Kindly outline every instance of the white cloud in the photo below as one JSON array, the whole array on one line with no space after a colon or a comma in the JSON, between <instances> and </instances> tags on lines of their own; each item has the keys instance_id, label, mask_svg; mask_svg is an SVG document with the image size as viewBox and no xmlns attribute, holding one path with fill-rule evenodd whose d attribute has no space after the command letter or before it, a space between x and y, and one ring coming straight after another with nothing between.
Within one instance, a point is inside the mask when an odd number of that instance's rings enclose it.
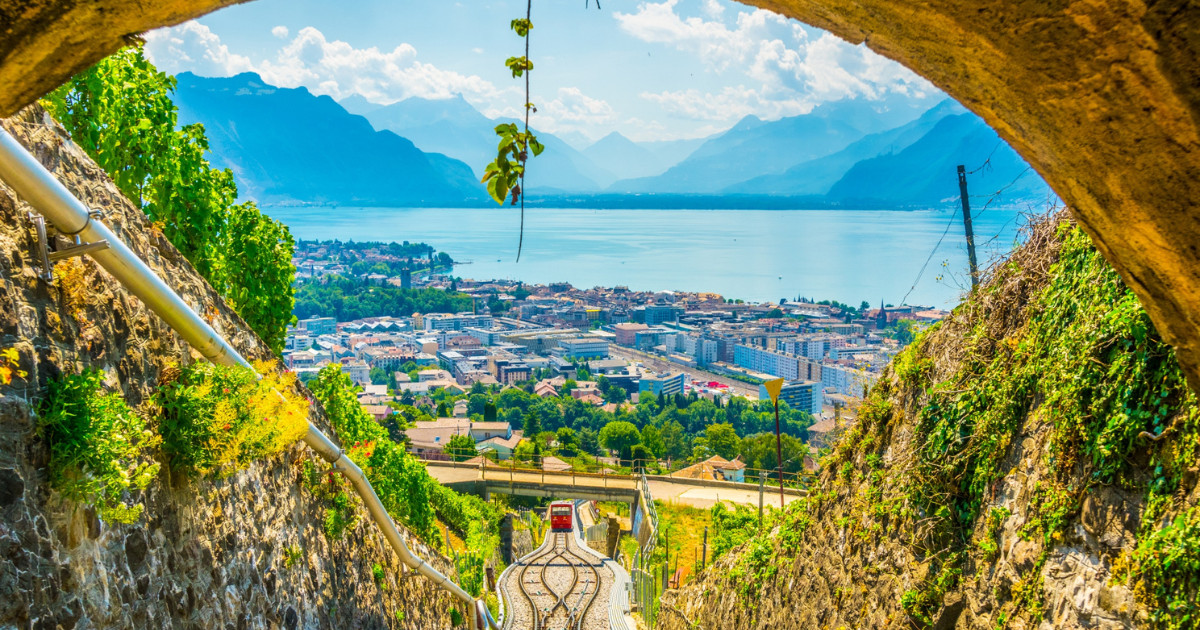
<instances>
[{"instance_id":1,"label":"white cloud","mask_svg":"<svg viewBox=\"0 0 1200 630\"><path fill-rule=\"evenodd\" d=\"M644 92L641 97L660 106L669 113L696 120L719 121L738 119L752 114L767 119L771 119L808 113L813 107L811 102L787 100L776 100L759 90L739 85L726 87L717 93L702 92L694 89L656 93Z\"/></svg>"},{"instance_id":2,"label":"white cloud","mask_svg":"<svg viewBox=\"0 0 1200 630\"><path fill-rule=\"evenodd\" d=\"M356 94L372 102L386 104L410 97L441 99L462 95L491 117L522 117L523 92L512 86L498 88L492 83L477 76L445 70L419 60L417 50L406 42L387 52L374 47L356 48L344 41L328 39L320 30L312 27L302 28L270 58L255 62L245 56L235 54L206 26L192 20L176 27L153 31L147 35L146 53L160 69L173 74L186 70L205 76L222 77L248 71L257 72L268 83L282 87L305 87L315 94L328 95L338 100ZM554 99L533 97L539 109L534 118L538 127L550 132L578 130L615 121L616 114L608 102L587 96L577 87L558 88ZM280 26L271 31L277 36L285 27Z\"/></svg>"},{"instance_id":3,"label":"white cloud","mask_svg":"<svg viewBox=\"0 0 1200 630\"><path fill-rule=\"evenodd\" d=\"M711 18L718 19L724 14L725 8L718 0L704 0L702 11Z\"/></svg>"},{"instance_id":4,"label":"white cloud","mask_svg":"<svg viewBox=\"0 0 1200 630\"><path fill-rule=\"evenodd\" d=\"M725 87L719 93L700 93L693 90L642 94L644 98L661 105L667 111L701 120L731 120L753 113L768 119L805 113L822 102L851 98L880 99L890 92L922 97L936 90L927 82L899 64L883 58L862 45L856 47L826 32L812 37L804 26L763 9L737 13L731 25L723 18L724 8L714 0L705 0L701 10L709 19L682 16L678 10L679 0L640 3L634 13L614 13L620 29L642 41L665 44L698 57L712 73L743 72L752 86Z\"/></svg>"},{"instance_id":5,"label":"white cloud","mask_svg":"<svg viewBox=\"0 0 1200 630\"><path fill-rule=\"evenodd\" d=\"M170 74L188 71L204 76L228 76L254 70L253 65L248 57L232 53L208 27L193 21L174 27L152 31L146 34L145 52L159 69Z\"/></svg>"},{"instance_id":6,"label":"white cloud","mask_svg":"<svg viewBox=\"0 0 1200 630\"><path fill-rule=\"evenodd\" d=\"M595 127L610 124L617 120L617 115L614 109L607 101L591 97L585 94L577 87L566 87L557 89L555 98L549 100L535 93L532 98L537 110L531 114L530 124L538 129L553 133L575 131L583 133L595 133ZM485 109L482 113L491 118L506 118L521 119L525 115L518 99L504 98L498 106Z\"/></svg>"},{"instance_id":7,"label":"white cloud","mask_svg":"<svg viewBox=\"0 0 1200 630\"><path fill-rule=\"evenodd\" d=\"M558 88L556 98L538 107L538 117L545 115L560 123L572 124L585 123L594 125L611 123L616 117L614 110L606 101L587 96L577 87Z\"/></svg>"},{"instance_id":8,"label":"white cloud","mask_svg":"<svg viewBox=\"0 0 1200 630\"><path fill-rule=\"evenodd\" d=\"M253 62L248 57L235 54L206 26L192 20L179 26L153 31L147 35L146 52L159 68L172 74L188 70L200 75L222 77L248 71L258 72L266 82L282 87L306 86L312 92L340 99L357 94L373 102L386 104L414 96L432 99L450 98L460 93L470 100L489 102L504 94L491 83L477 76L448 71L418 60L416 48L404 43L387 52L376 48L356 48L343 41L327 39L321 31L312 27L304 27L270 59ZM288 28L280 26L271 30L276 37L287 37Z\"/></svg>"},{"instance_id":9,"label":"white cloud","mask_svg":"<svg viewBox=\"0 0 1200 630\"><path fill-rule=\"evenodd\" d=\"M259 71L267 82L285 87L305 86L317 93L326 94L338 99L357 94L373 102L388 103L414 96L432 99L449 98L461 93L469 99L490 100L499 92L492 83L477 76L448 71L418 60L417 50L405 42L388 51L374 47L356 48L344 41L327 39L320 30L306 26L286 45L281 49L274 60L266 60L259 64Z\"/></svg>"}]
</instances>

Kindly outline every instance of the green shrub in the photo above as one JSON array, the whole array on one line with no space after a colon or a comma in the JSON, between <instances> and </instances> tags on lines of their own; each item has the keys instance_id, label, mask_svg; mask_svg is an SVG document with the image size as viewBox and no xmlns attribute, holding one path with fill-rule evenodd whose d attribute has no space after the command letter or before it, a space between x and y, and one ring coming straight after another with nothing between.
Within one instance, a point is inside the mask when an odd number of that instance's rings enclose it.
<instances>
[{"instance_id":1,"label":"green shrub","mask_svg":"<svg viewBox=\"0 0 1200 630\"><path fill-rule=\"evenodd\" d=\"M262 214L252 202L235 205L239 194L231 170L213 168L208 161L209 145L202 124L179 125L178 110L171 97L177 85L174 78L156 69L139 47L126 47L72 78L40 101L78 144L111 176L118 189L145 214L276 353L282 352L286 326L292 321L294 265L290 262L294 244L287 227Z\"/></svg>"},{"instance_id":2,"label":"green shrub","mask_svg":"<svg viewBox=\"0 0 1200 630\"><path fill-rule=\"evenodd\" d=\"M999 543L1000 531L1005 520L1011 515L1011 511L1006 507L996 506L989 511L983 533L978 541L977 546L983 554L986 559L990 560L996 557L999 551Z\"/></svg>"},{"instance_id":3,"label":"green shrub","mask_svg":"<svg viewBox=\"0 0 1200 630\"><path fill-rule=\"evenodd\" d=\"M729 550L742 544L760 532L757 511L743 505L737 505L731 510L722 503L717 503L710 509L710 516L712 523L712 529L710 541L711 549L711 562L715 562Z\"/></svg>"},{"instance_id":4,"label":"green shrub","mask_svg":"<svg viewBox=\"0 0 1200 630\"><path fill-rule=\"evenodd\" d=\"M428 541L437 541L433 509L430 503L430 490L439 485L430 477L422 464L389 438L387 431L364 410L356 398L354 385L338 364L333 364L321 370L309 386L314 395L322 404L331 424L344 444L349 444L348 455L364 472L389 514Z\"/></svg>"},{"instance_id":5,"label":"green shrub","mask_svg":"<svg viewBox=\"0 0 1200 630\"><path fill-rule=\"evenodd\" d=\"M312 461L304 461L301 471L300 479L302 487L315 497L324 510L323 529L327 537L333 540L340 539L346 530L357 524L357 515L352 501L347 491L348 483L333 471L319 471Z\"/></svg>"},{"instance_id":6,"label":"green shrub","mask_svg":"<svg viewBox=\"0 0 1200 630\"><path fill-rule=\"evenodd\" d=\"M280 453L303 436L307 428L307 401L294 393L294 376L276 373L272 364L257 365L263 375L260 380L250 368L219 366L203 361L183 367L165 371L155 399L162 410L161 428L164 450L173 469L185 472L191 476L223 476L244 468L254 461Z\"/></svg>"},{"instance_id":7,"label":"green shrub","mask_svg":"<svg viewBox=\"0 0 1200 630\"><path fill-rule=\"evenodd\" d=\"M1149 604L1152 624L1159 628L1176 629L1200 627L1200 507L1196 507L1177 517L1172 524L1157 531L1140 541L1132 556L1133 572L1138 579L1135 590L1141 599Z\"/></svg>"},{"instance_id":8,"label":"green shrub","mask_svg":"<svg viewBox=\"0 0 1200 630\"><path fill-rule=\"evenodd\" d=\"M384 585L386 575L381 565L377 563L375 563L372 568L372 572L373 578L376 584L380 586Z\"/></svg>"},{"instance_id":9,"label":"green shrub","mask_svg":"<svg viewBox=\"0 0 1200 630\"><path fill-rule=\"evenodd\" d=\"M144 490L159 471L159 465L148 460L149 451L159 443L158 437L148 429L144 419L128 407L119 394L103 392L103 376L99 370L87 370L81 374L64 376L49 383L49 391L41 406L39 430L50 446L49 474L51 485L69 499L91 504L102 519L129 524L140 517L144 507L126 496L133 490Z\"/></svg>"}]
</instances>

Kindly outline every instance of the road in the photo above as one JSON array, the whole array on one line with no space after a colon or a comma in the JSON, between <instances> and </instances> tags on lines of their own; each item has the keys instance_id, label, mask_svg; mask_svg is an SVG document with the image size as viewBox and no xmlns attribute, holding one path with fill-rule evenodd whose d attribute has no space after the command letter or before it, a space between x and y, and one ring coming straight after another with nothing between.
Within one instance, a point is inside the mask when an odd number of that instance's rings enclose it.
<instances>
[{"instance_id":1,"label":"road","mask_svg":"<svg viewBox=\"0 0 1200 630\"><path fill-rule=\"evenodd\" d=\"M759 392L758 387L729 377L690 366L686 366L657 355L649 354L642 351L610 344L610 354L621 359L640 362L649 369L660 372L669 372L686 371L693 380L715 381L729 386L730 390L733 394L757 400Z\"/></svg>"},{"instance_id":2,"label":"road","mask_svg":"<svg viewBox=\"0 0 1200 630\"><path fill-rule=\"evenodd\" d=\"M756 506L758 502L758 490L755 484L736 485L723 482L715 482L707 486L697 485L694 480L673 481L660 478L649 478L650 493L656 499L671 504L680 504L700 508L710 508L718 502ZM569 473L544 473L518 470L514 472L498 468L485 470L487 478L520 483L530 483L562 488L567 493L572 486L585 487L636 488L636 483L632 477L614 475L607 478L589 475L574 476ZM443 484L475 480L480 478L478 468L439 462L426 462L429 474ZM768 484L765 490L764 502L768 505L778 505L779 499L778 488L774 489ZM795 493L789 493L784 497L787 504L802 497Z\"/></svg>"}]
</instances>

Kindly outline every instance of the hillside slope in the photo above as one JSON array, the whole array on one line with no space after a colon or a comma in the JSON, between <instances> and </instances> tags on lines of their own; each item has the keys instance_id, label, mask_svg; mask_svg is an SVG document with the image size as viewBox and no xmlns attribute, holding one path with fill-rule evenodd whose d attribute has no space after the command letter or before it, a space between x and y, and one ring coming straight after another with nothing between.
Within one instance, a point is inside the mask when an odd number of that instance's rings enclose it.
<instances>
[{"instance_id":1,"label":"hillside slope","mask_svg":"<svg viewBox=\"0 0 1200 630\"><path fill-rule=\"evenodd\" d=\"M316 459L302 444L219 481L195 481L171 476L165 466L141 498L146 510L135 524L121 525L101 521L92 509L65 501L47 482L48 449L37 433L36 407L48 383L59 374L94 367L105 371L107 384L136 409L149 410L156 383L168 365L197 359L183 341L88 258L58 263L65 276L52 287L37 279L33 261L36 238L25 215L29 208L0 182L0 349L14 348L25 376L0 387L0 555L0 627L69 628L449 628L448 610L454 603L424 579L403 579L402 567L355 500L356 524L341 538L329 538L322 529L327 507L297 482L301 466ZM37 155L71 191L92 208L102 209L115 233L190 304L249 358L267 358L270 352L141 213L121 196L108 177L35 106L0 124ZM445 571L448 563L415 539L411 547ZM372 575L377 564L384 573L379 581ZM315 415L312 420L330 432L324 420Z\"/></svg>"},{"instance_id":2,"label":"hillside slope","mask_svg":"<svg viewBox=\"0 0 1200 630\"><path fill-rule=\"evenodd\" d=\"M1200 624L1200 409L1187 388L1172 349L1162 343L1137 299L1093 248L1087 236L1063 217L1033 227L1028 243L991 271L989 280L949 318L899 355L859 411L859 421L836 443L808 500L796 503L763 534L754 536L710 567L695 584L664 594L661 628L717 630L816 628L1197 628Z\"/></svg>"}]
</instances>

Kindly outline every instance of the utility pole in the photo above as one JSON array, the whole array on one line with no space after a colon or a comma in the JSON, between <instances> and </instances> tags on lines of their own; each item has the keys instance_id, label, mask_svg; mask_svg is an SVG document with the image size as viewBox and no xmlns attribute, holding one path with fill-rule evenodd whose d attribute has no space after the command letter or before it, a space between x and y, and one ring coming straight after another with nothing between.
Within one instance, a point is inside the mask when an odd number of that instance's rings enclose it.
<instances>
[{"instance_id":1,"label":"utility pole","mask_svg":"<svg viewBox=\"0 0 1200 630\"><path fill-rule=\"evenodd\" d=\"M970 206L965 170L964 165L958 165L957 170L960 192L963 214L963 219L969 258L970 272L973 291L978 285L978 273Z\"/></svg>"},{"instance_id":2,"label":"utility pole","mask_svg":"<svg viewBox=\"0 0 1200 630\"><path fill-rule=\"evenodd\" d=\"M767 475L767 471L759 471L759 490L758 513L759 528L761 529L763 518L763 500L765 481Z\"/></svg>"}]
</instances>

